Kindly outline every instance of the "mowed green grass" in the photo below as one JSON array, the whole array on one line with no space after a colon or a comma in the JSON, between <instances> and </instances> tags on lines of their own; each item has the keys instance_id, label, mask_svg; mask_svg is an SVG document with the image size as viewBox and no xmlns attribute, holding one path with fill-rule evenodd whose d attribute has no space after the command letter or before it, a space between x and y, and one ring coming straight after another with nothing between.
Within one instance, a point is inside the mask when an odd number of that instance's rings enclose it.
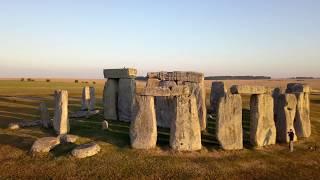
<instances>
[{"instance_id":1,"label":"mowed green grass","mask_svg":"<svg viewBox=\"0 0 320 180\"><path fill-rule=\"evenodd\" d=\"M29 154L29 150L36 138L55 135L53 131L37 127L20 129L15 131L6 130L8 123L24 120L35 120L39 118L38 106L40 101L44 101L48 103L50 114L53 115L53 90L58 89L65 89L69 91L69 109L72 113L80 108L80 101L81 91L84 84L71 82L38 82L0 81L0 179L126 179L191 179L195 178L220 179L278 179L282 178L299 179L318 179L320 175L320 94L311 94L311 117L313 134L310 138L301 140L295 144L295 153L289 153L286 144L279 144L259 149L252 148L248 143L249 124L248 97L244 98L243 124L244 128L245 149L237 151L224 151L219 148L214 136L215 126L214 114L208 120L208 130L202 136L203 147L201 151L188 153L171 151L169 147L169 129L158 129L158 148L148 151L131 149L129 141L129 123L110 121L110 129L105 131L101 130L102 114L86 119L71 119L71 134L75 134L81 137L77 144L93 141L97 142L102 148L101 152L96 156L80 160L72 157L69 152L77 145L71 144L58 146L47 155L33 156ZM101 102L103 83L94 85L97 89L98 109L102 109ZM310 150L313 146L318 146L317 150Z\"/></svg>"}]
</instances>

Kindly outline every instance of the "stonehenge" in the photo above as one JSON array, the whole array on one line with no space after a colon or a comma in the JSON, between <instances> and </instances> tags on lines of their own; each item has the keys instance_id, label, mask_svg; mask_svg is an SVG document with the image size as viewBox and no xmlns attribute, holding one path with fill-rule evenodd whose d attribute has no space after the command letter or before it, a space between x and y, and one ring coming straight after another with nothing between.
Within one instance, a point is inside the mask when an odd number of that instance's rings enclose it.
<instances>
[{"instance_id":1,"label":"stonehenge","mask_svg":"<svg viewBox=\"0 0 320 180\"><path fill-rule=\"evenodd\" d=\"M54 94L55 102L55 108L53 122L53 127L56 132L58 135L62 134L66 134L68 133L70 129L68 115L68 92L65 90L56 90Z\"/></svg>"},{"instance_id":2,"label":"stonehenge","mask_svg":"<svg viewBox=\"0 0 320 180\"><path fill-rule=\"evenodd\" d=\"M221 97L224 97L227 92L227 88L226 88L224 83L222 82L212 82L211 89L211 94L210 101L211 109L213 113L216 113L217 111L218 104Z\"/></svg>"},{"instance_id":3,"label":"stonehenge","mask_svg":"<svg viewBox=\"0 0 320 180\"><path fill-rule=\"evenodd\" d=\"M104 112L104 118L108 120L118 120L128 122L131 120L133 104L135 93L135 88L136 84L135 79L137 73L137 69L128 68L130 69L104 69L104 77L108 80L105 84L103 96Z\"/></svg>"},{"instance_id":4,"label":"stonehenge","mask_svg":"<svg viewBox=\"0 0 320 180\"><path fill-rule=\"evenodd\" d=\"M48 109L46 103L42 102L41 102L39 106L40 116L41 123L43 127L48 128L50 127L52 123L51 122L50 118L49 117Z\"/></svg>"},{"instance_id":5,"label":"stonehenge","mask_svg":"<svg viewBox=\"0 0 320 180\"><path fill-rule=\"evenodd\" d=\"M242 118L242 103L241 96L237 94L236 95L230 94L226 94L224 97L220 98L218 105L217 113L216 130L216 137L218 141L222 148L222 149L229 150L233 150L242 149L243 147L243 141Z\"/></svg>"},{"instance_id":6,"label":"stonehenge","mask_svg":"<svg viewBox=\"0 0 320 180\"><path fill-rule=\"evenodd\" d=\"M90 88L89 86L85 86L84 88L83 86L82 94L82 98L81 102L82 106L81 109L82 111L87 110L89 109L90 97L91 93L90 95Z\"/></svg>"}]
</instances>

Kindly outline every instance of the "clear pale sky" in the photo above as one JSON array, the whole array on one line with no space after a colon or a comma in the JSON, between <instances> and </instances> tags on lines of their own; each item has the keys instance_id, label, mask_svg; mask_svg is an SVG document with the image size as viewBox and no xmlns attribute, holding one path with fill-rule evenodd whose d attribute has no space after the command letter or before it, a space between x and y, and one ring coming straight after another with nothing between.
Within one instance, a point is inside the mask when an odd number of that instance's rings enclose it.
<instances>
[{"instance_id":1,"label":"clear pale sky","mask_svg":"<svg viewBox=\"0 0 320 180\"><path fill-rule=\"evenodd\" d=\"M142 76L148 71L173 70L189 70L202 72L206 75L269 75L275 77L308 76L315 76L320 77L320 0L218 0L136 0L85 0L0 0L0 77L64 77L103 78L103 68L136 67Z\"/></svg>"}]
</instances>

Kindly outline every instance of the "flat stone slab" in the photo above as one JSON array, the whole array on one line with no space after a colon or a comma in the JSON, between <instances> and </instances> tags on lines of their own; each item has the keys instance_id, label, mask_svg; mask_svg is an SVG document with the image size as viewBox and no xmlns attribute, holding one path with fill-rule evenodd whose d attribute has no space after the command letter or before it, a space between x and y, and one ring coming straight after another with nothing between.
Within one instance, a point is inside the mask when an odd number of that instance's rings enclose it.
<instances>
[{"instance_id":1,"label":"flat stone slab","mask_svg":"<svg viewBox=\"0 0 320 180\"><path fill-rule=\"evenodd\" d=\"M8 129L13 130L15 130L20 129L20 125L17 123L11 123L8 125Z\"/></svg>"},{"instance_id":2,"label":"flat stone slab","mask_svg":"<svg viewBox=\"0 0 320 180\"><path fill-rule=\"evenodd\" d=\"M200 83L203 79L204 76L203 73L193 72L178 71L170 72L160 71L162 72L149 72L147 75L148 78L155 78L160 80L173 81L180 81L191 82L195 82Z\"/></svg>"},{"instance_id":3,"label":"flat stone slab","mask_svg":"<svg viewBox=\"0 0 320 180\"><path fill-rule=\"evenodd\" d=\"M88 118L95 115L100 113L100 110L95 110L91 111L79 111L72 113L71 113L69 117L72 118Z\"/></svg>"},{"instance_id":4,"label":"flat stone slab","mask_svg":"<svg viewBox=\"0 0 320 180\"><path fill-rule=\"evenodd\" d=\"M95 155L99 152L100 152L101 149L99 145L93 142L91 143L89 143L80 145L74 149L73 149L71 153L74 157L82 159L80 158L83 158L90 157Z\"/></svg>"},{"instance_id":5,"label":"flat stone slab","mask_svg":"<svg viewBox=\"0 0 320 180\"><path fill-rule=\"evenodd\" d=\"M137 95L146 96L157 96L161 97L176 96L186 95L190 95L190 89L186 86L176 86L171 88L165 87L146 87Z\"/></svg>"},{"instance_id":6,"label":"flat stone slab","mask_svg":"<svg viewBox=\"0 0 320 180\"><path fill-rule=\"evenodd\" d=\"M60 140L61 143L75 143L78 139L79 137L75 135L67 134L63 135L58 136Z\"/></svg>"},{"instance_id":7,"label":"flat stone slab","mask_svg":"<svg viewBox=\"0 0 320 180\"><path fill-rule=\"evenodd\" d=\"M104 69L104 77L107 78L115 79L126 78L132 78L132 79L136 78L137 72L137 70L132 68L126 68L122 69Z\"/></svg>"},{"instance_id":8,"label":"flat stone slab","mask_svg":"<svg viewBox=\"0 0 320 180\"><path fill-rule=\"evenodd\" d=\"M33 153L47 153L56 146L60 144L60 139L56 137L43 137L45 138L41 138L37 140L36 140L32 146L31 151Z\"/></svg>"},{"instance_id":9,"label":"flat stone slab","mask_svg":"<svg viewBox=\"0 0 320 180\"><path fill-rule=\"evenodd\" d=\"M289 93L309 93L311 92L311 88L310 86L306 84L296 83L289 83L287 84L287 88L286 92Z\"/></svg>"},{"instance_id":10,"label":"flat stone slab","mask_svg":"<svg viewBox=\"0 0 320 180\"><path fill-rule=\"evenodd\" d=\"M231 85L230 92L233 94L263 94L268 93L268 88L267 88L263 86L256 86L240 85L233 85L232 87Z\"/></svg>"}]
</instances>

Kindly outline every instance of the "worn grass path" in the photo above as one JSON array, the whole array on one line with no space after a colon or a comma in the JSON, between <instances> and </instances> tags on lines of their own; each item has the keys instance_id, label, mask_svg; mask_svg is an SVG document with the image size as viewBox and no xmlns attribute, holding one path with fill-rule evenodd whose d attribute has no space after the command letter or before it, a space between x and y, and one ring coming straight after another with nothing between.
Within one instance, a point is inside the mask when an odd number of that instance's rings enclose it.
<instances>
[{"instance_id":1,"label":"worn grass path","mask_svg":"<svg viewBox=\"0 0 320 180\"><path fill-rule=\"evenodd\" d=\"M0 81L0 179L160 179L200 179L204 178L213 179L319 179L320 175L320 94L311 95L311 117L313 134L311 138L301 140L296 144L294 153L288 153L287 144L270 146L262 149L253 149L246 143L246 149L238 151L221 151L214 138L214 117L209 120L208 132L203 133L203 148L200 152L184 153L172 152L168 147L169 133L168 129L159 129L158 142L158 148L148 151L130 149L128 132L129 128L127 123L111 121L109 131L102 131L100 123L104 117L98 115L88 119L75 119L71 121L71 133L81 136L78 144L91 141L97 141L102 148L101 152L93 157L81 160L76 159L70 156L70 151L77 145L71 144L58 146L47 155L33 157L28 152L36 138L54 135L53 131L40 128L28 128L12 131L6 129L8 123L24 120L34 120L39 118L37 109L40 101L44 101L48 103L52 116L53 99L52 94L54 89L65 89L69 90L70 111L77 111L80 107L80 101L81 89L84 84L76 84L72 82L34 82ZM248 133L248 115L244 109L244 131ZM103 86L102 82L95 85L97 89L97 96L101 97ZM98 108L101 108L101 98L98 98ZM309 148L317 146L317 151Z\"/></svg>"}]
</instances>

